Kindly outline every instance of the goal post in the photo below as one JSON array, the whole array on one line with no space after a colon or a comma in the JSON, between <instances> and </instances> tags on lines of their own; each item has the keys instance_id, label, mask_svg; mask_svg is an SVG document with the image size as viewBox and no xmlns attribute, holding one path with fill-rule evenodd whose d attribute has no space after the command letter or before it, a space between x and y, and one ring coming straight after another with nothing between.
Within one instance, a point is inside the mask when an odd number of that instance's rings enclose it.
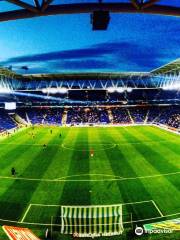
<instances>
[{"instance_id":1,"label":"goal post","mask_svg":"<svg viewBox=\"0 0 180 240\"><path fill-rule=\"evenodd\" d=\"M61 234L74 234L78 236L88 237L89 235L102 236L114 235L118 235L122 234L123 230L122 206L121 204L120 204L116 205L88 206L62 206L61 209Z\"/></svg>"}]
</instances>

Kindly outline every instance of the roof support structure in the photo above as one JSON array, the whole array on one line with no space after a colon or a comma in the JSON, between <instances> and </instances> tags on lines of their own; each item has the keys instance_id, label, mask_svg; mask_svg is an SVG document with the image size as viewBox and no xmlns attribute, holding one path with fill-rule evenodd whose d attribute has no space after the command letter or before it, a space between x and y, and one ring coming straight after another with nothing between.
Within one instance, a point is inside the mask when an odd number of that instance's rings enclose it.
<instances>
[{"instance_id":1,"label":"roof support structure","mask_svg":"<svg viewBox=\"0 0 180 240\"><path fill-rule=\"evenodd\" d=\"M39 0L33 0L34 2L35 7L39 9L40 9L40 5Z\"/></svg>"},{"instance_id":2,"label":"roof support structure","mask_svg":"<svg viewBox=\"0 0 180 240\"><path fill-rule=\"evenodd\" d=\"M180 17L180 7L166 6L154 4L159 0L150 0L138 6L139 1L135 0L129 0L132 2L127 3L121 2L117 3L82 3L68 4L52 5L51 4L53 0L44 0L41 5L38 0L34 0L35 6L26 3L19 0L5 0L22 7L24 9L5 12L0 12L0 22L21 19L52 15L63 14L89 13L100 10L105 11L109 11L115 13L135 13L154 14L174 16ZM40 6L40 8L38 7L36 6ZM136 8L135 4L136 2Z\"/></svg>"},{"instance_id":3,"label":"roof support structure","mask_svg":"<svg viewBox=\"0 0 180 240\"><path fill-rule=\"evenodd\" d=\"M54 0L43 0L42 7L41 6L41 11L44 12L53 1Z\"/></svg>"},{"instance_id":4,"label":"roof support structure","mask_svg":"<svg viewBox=\"0 0 180 240\"><path fill-rule=\"evenodd\" d=\"M148 8L149 7L153 5L158 2L160 1L158 0L148 0L150 1L146 2L142 5L142 9Z\"/></svg>"},{"instance_id":5,"label":"roof support structure","mask_svg":"<svg viewBox=\"0 0 180 240\"><path fill-rule=\"evenodd\" d=\"M31 5L20 0L5 0L8 2L14 4L23 8L30 11L31 12L35 13L35 14L39 12L39 10L35 7Z\"/></svg>"}]
</instances>

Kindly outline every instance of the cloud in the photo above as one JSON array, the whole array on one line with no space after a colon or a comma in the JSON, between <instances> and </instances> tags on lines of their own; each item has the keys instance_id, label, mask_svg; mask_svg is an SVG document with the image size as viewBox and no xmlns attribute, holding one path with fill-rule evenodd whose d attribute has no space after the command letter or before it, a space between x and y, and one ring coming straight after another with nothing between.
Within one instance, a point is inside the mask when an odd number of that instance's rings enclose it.
<instances>
[{"instance_id":1,"label":"cloud","mask_svg":"<svg viewBox=\"0 0 180 240\"><path fill-rule=\"evenodd\" d=\"M62 51L51 52L39 54L30 55L22 56L11 58L3 62L0 63L3 64L7 64L24 63L45 61L62 60L68 60L96 58L108 56L113 56L131 58L137 55L137 50L138 48L138 52L142 47L142 46L136 43L126 42L109 42L105 43L102 43L90 46L85 48ZM143 52L146 53L150 54L148 50L143 49Z\"/></svg>"},{"instance_id":2,"label":"cloud","mask_svg":"<svg viewBox=\"0 0 180 240\"><path fill-rule=\"evenodd\" d=\"M106 54L111 54L113 50L114 49L106 49L103 47L96 45L90 47L79 49L75 49L63 51L50 52L46 53L30 55L22 56L11 58L10 58L6 61L2 62L3 64L18 63L32 62L47 61L57 60L62 59L66 60L67 59L76 59L91 58L98 57L102 56Z\"/></svg>"},{"instance_id":3,"label":"cloud","mask_svg":"<svg viewBox=\"0 0 180 240\"><path fill-rule=\"evenodd\" d=\"M36 71L39 72L53 72L73 70L104 70L108 70L106 69L117 71L120 69L126 71L148 71L152 69L160 66L165 63L163 59L167 59L166 52L163 47L155 47L145 42L121 41L115 42L107 42L96 44L83 48L52 52L44 53L40 54L28 55L10 58L3 62L1 62L1 65L10 65L14 66L24 64L29 66L31 73ZM175 59L176 56L172 55ZM178 58L178 50L177 52L177 56Z\"/></svg>"},{"instance_id":4,"label":"cloud","mask_svg":"<svg viewBox=\"0 0 180 240\"><path fill-rule=\"evenodd\" d=\"M116 66L112 63L108 61L104 60L88 59L82 60L72 60L57 62L52 63L52 67L55 69L74 70L88 70L99 69L114 69Z\"/></svg>"}]
</instances>

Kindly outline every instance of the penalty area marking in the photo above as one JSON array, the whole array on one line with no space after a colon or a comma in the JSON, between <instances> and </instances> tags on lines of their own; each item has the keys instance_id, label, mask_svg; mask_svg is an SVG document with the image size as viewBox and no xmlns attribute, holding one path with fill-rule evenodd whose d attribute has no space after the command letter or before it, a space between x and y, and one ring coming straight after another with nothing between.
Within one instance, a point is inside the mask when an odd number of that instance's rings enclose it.
<instances>
[{"instance_id":1,"label":"penalty area marking","mask_svg":"<svg viewBox=\"0 0 180 240\"><path fill-rule=\"evenodd\" d=\"M180 215L180 212L178 212L176 213L164 215L163 217L158 216L160 217L156 217L144 219L136 220L124 222L124 224L132 223L133 221L133 223L142 222L160 219L164 218L173 217ZM30 225L45 226L51 226L52 224L48 223L50 224L46 223L40 223L28 222L24 222L12 220L4 219L0 219L1 222L3 222L17 224ZM59 224L54 224L52 225L55 226L62 226Z\"/></svg>"},{"instance_id":2,"label":"penalty area marking","mask_svg":"<svg viewBox=\"0 0 180 240\"><path fill-rule=\"evenodd\" d=\"M32 204L29 204L20 222L23 223L23 222L27 215L30 209Z\"/></svg>"},{"instance_id":3,"label":"penalty area marking","mask_svg":"<svg viewBox=\"0 0 180 240\"><path fill-rule=\"evenodd\" d=\"M164 216L162 212L159 208L154 200L151 200L151 201L157 210L161 217L165 217Z\"/></svg>"},{"instance_id":4,"label":"penalty area marking","mask_svg":"<svg viewBox=\"0 0 180 240\"><path fill-rule=\"evenodd\" d=\"M148 203L151 202L160 215L159 217L155 217L147 219L134 220L133 222L138 222L151 220L175 215L179 215L180 213L178 213L170 215L166 215L164 216L161 211L158 207L154 200L145 200L143 201L137 201L133 202L119 203L120 205L124 206L128 205ZM47 208L52 207L63 207L61 206L63 205L49 204L37 204L33 203L35 204L29 204L20 222L17 223L25 224L29 224L36 225L34 224L41 225L50 225L52 224L38 223L24 222L24 221L30 210L32 206L47 207ZM84 205L86 206L80 205L75 205L73 206L68 206L70 208L75 208L75 207L79 208L83 208L85 207L90 208L102 206L100 205ZM102 205L104 207L111 206L117 206L117 204L113 204L109 205ZM4 220L0 219L0 221L7 221L9 220ZM60 226L60 224L59 224L55 224L53 225ZM129 222L124 222L127 223L131 223ZM66 207L66 206L62 206L64 207ZM14 222L16 221L11 221Z\"/></svg>"},{"instance_id":5,"label":"penalty area marking","mask_svg":"<svg viewBox=\"0 0 180 240\"><path fill-rule=\"evenodd\" d=\"M49 204L39 204L33 203L35 204L29 204L20 222L20 223L24 223L24 221L30 210L32 206L43 207L48 207L46 208L53 207L60 207L63 205ZM125 205L123 206L127 205L140 204L154 201L152 200L147 200L143 201L130 202L124 203L120 203L120 205ZM83 207L92 208L102 206L100 205L83 205L85 206L81 205L74 205L72 206L67 206L70 208L76 208L74 207L81 208L85 208ZM104 207L111 206L117 206L117 204L114 204L110 205L102 205ZM62 207L66 207L65 205Z\"/></svg>"}]
</instances>

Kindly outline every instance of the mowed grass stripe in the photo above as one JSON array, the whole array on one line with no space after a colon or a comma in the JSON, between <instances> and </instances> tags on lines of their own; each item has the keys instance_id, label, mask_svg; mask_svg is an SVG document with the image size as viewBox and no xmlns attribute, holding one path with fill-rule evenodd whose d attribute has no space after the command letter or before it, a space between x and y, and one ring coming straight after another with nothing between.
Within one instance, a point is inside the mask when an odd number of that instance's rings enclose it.
<instances>
[{"instance_id":1,"label":"mowed grass stripe","mask_svg":"<svg viewBox=\"0 0 180 240\"><path fill-rule=\"evenodd\" d=\"M29 131L29 127L25 128L22 128L18 130L15 131L17 132L13 132L8 138L8 136L4 136L0 135L0 144L3 143L3 144L5 143L9 144L7 143L10 143L14 141L14 137L15 138L20 140L23 135L27 132Z\"/></svg>"},{"instance_id":2,"label":"mowed grass stripe","mask_svg":"<svg viewBox=\"0 0 180 240\"><path fill-rule=\"evenodd\" d=\"M0 214L0 218L5 219L3 218L14 220L20 220L27 204L31 201L31 198L39 183L40 182L25 182L17 180L15 180L11 186L1 197ZM35 160L34 157L26 168L22 175L27 177L31 174L36 175L40 178L46 170L48 166L51 163L48 161L44 161L42 165L39 165L39 161L37 160L36 162L36 159L39 159L44 155L44 151L42 148L41 150L37 152L36 158ZM50 142L54 141L50 138Z\"/></svg>"},{"instance_id":3,"label":"mowed grass stripe","mask_svg":"<svg viewBox=\"0 0 180 240\"><path fill-rule=\"evenodd\" d=\"M5 167L1 175L3 174L3 176L10 176L11 173L10 172L11 167L15 167L16 171L18 172L17 176L20 177L24 176L23 175L22 173L24 172L26 167L31 163L32 159L35 159L42 148L42 146L38 146L40 147L36 149L35 150L33 145L31 145L27 147L21 146L16 146L16 149L14 149L15 154L14 155L11 151L10 155L8 151L7 152L7 156L5 156L4 161L1 160L0 162L4 164ZM45 133L41 132L36 138L36 142L38 142L45 138ZM33 174L34 173L31 173L31 177ZM8 148L7 145L6 148Z\"/></svg>"},{"instance_id":4,"label":"mowed grass stripe","mask_svg":"<svg viewBox=\"0 0 180 240\"><path fill-rule=\"evenodd\" d=\"M151 128L143 129L141 129L140 127L139 132L145 133L148 138L153 139L151 140L157 139L157 140L157 144L161 144L159 145L164 146L164 149L166 149L172 152L174 155L176 159L180 159L180 136L178 135L174 136L177 138L175 140L174 138L172 142L171 139L171 135L170 133L168 139L170 140L165 142L161 141L161 140L165 139L161 137L163 132L162 130L160 134L160 131L154 128L152 130ZM176 163L180 163L179 162L175 160ZM159 140L160 138L160 141L158 141ZM180 165L179 166L180 168Z\"/></svg>"},{"instance_id":5,"label":"mowed grass stripe","mask_svg":"<svg viewBox=\"0 0 180 240\"><path fill-rule=\"evenodd\" d=\"M65 183L62 182L61 184L57 183L58 182L51 184L53 183L46 182L48 183L41 182L38 186L31 199L31 203L45 204L50 205L59 205ZM64 149L60 148L52 160L50 165L44 175L43 178L47 178L49 173L52 174L50 177L56 177L63 176L60 174L67 175L68 175L68 168L71 157L73 153L72 151L66 152L66 154L63 154ZM49 223L50 223L51 219L50 219L52 215L54 217L54 221L57 221L57 225L59 220L60 222L59 216L61 215L60 211L60 207L49 207L44 206L44 208L39 207L37 208L38 212L36 211L32 217L31 211L28 215L25 220L26 221L31 221L40 222L41 217L39 216L44 216L45 221ZM60 137L59 142L60 140L60 144L68 139L72 139L72 136L74 139L74 133L68 129L67 130L67 131L62 133L62 137ZM59 173L58 174L58 170L63 171ZM60 166L61 168L58 167ZM55 218L58 217L57 219Z\"/></svg>"},{"instance_id":6,"label":"mowed grass stripe","mask_svg":"<svg viewBox=\"0 0 180 240\"><path fill-rule=\"evenodd\" d=\"M145 141L143 141L143 139L148 139L148 138L144 133L144 137L143 138L143 134L138 132L136 129L132 129L130 132L128 129L125 129L124 135L127 139L132 138L135 140L133 141L139 141L142 139L142 144L135 144L134 146L149 162L151 164L161 173L166 173L177 172L178 170L177 166L170 161L169 160L170 156L165 155L161 154L161 151L163 151L163 147L159 143L157 148L157 144L152 144L148 143ZM156 141L158 142L158 137L157 135Z\"/></svg>"},{"instance_id":7,"label":"mowed grass stripe","mask_svg":"<svg viewBox=\"0 0 180 240\"><path fill-rule=\"evenodd\" d=\"M153 144L142 143L142 145L136 145L134 146L144 157L153 167L155 167L158 172L163 174L164 173L178 172L179 168L173 165L175 165L176 164L172 164L171 160L173 153L171 153L168 155L167 151L166 154L163 154L164 148L159 143L157 148L157 144ZM136 129L134 135L132 130L132 132L127 132L126 130L126 134L127 138L129 136L139 139L140 135L139 137L137 130L136 132ZM157 141L158 143L158 136L156 136ZM177 156L175 156L174 159L177 159Z\"/></svg>"},{"instance_id":8,"label":"mowed grass stripe","mask_svg":"<svg viewBox=\"0 0 180 240\"><path fill-rule=\"evenodd\" d=\"M53 143L54 139L57 137L58 133L56 133L56 134L52 136L51 137L49 132L43 131L43 137L39 140L44 139L44 143L47 145L47 147L45 149L42 144L39 148L33 148L33 151L37 153L36 155L32 157L31 155L32 149L30 148L28 153L27 153L28 155L31 159L31 161L24 170L22 174L21 175L22 177L31 178L37 178L41 179L44 173L47 169L51 162L55 154L58 150L59 149L55 148L51 149L51 147L48 147L48 145L49 144Z\"/></svg>"},{"instance_id":9,"label":"mowed grass stripe","mask_svg":"<svg viewBox=\"0 0 180 240\"><path fill-rule=\"evenodd\" d=\"M107 155L108 153L108 158L112 168L112 160L114 165L113 169L117 167L118 171L117 170L115 176L125 177L129 177L129 176L133 177L137 177L136 173L134 171L131 166L128 162L126 156L126 154L124 155L121 150L122 149L127 146L128 148L129 144L127 145L117 146L109 151L107 148L106 153ZM118 141L127 141L127 140L123 135L119 129L113 129L113 133L117 133L115 134L111 134L111 129L106 129L106 131L101 133L101 137L102 139L106 137L107 134L108 136L109 141L118 143ZM111 156L112 153L112 158Z\"/></svg>"},{"instance_id":10,"label":"mowed grass stripe","mask_svg":"<svg viewBox=\"0 0 180 240\"><path fill-rule=\"evenodd\" d=\"M175 141L179 138L179 134L178 136L177 134L166 130L159 127L153 126L151 126L150 129L151 129L160 136L162 137L160 138L163 138L167 140L167 139L170 140Z\"/></svg>"},{"instance_id":11,"label":"mowed grass stripe","mask_svg":"<svg viewBox=\"0 0 180 240\"><path fill-rule=\"evenodd\" d=\"M163 172L164 174L164 170L170 173L171 172L177 172L179 169L179 164L177 160L178 160L178 155L174 154L166 148L159 143L151 145L147 144L142 144L142 147L138 146L135 146L144 156L150 164L151 163L161 174ZM175 184L175 188L179 189L179 185ZM157 141L158 143L158 136L156 136ZM147 153L151 151L151 155ZM171 181L171 178L168 178L169 181ZM171 183L174 184L174 181ZM178 174L176 177L178 178Z\"/></svg>"},{"instance_id":12,"label":"mowed grass stripe","mask_svg":"<svg viewBox=\"0 0 180 240\"><path fill-rule=\"evenodd\" d=\"M71 137L74 137L74 133L73 133L68 128L66 132L63 132L63 135L57 140L59 141L57 146L48 146L45 151L47 152L51 151L52 153L56 148L57 150L55 154L51 160L51 162L47 170L44 174L43 177L43 179L57 179L63 176L67 176L67 173L70 160L72 155L72 151L66 151L65 149L61 147L63 143L69 139L69 140L73 138Z\"/></svg>"},{"instance_id":13,"label":"mowed grass stripe","mask_svg":"<svg viewBox=\"0 0 180 240\"><path fill-rule=\"evenodd\" d=\"M117 182L119 189L120 192L124 203L142 201L151 200L152 196L150 194L146 189L146 188L140 179L136 179L135 181L126 183L121 182ZM106 150L107 155L112 168L116 176L119 172L121 168L119 164L122 160L123 165L128 165L129 171L133 176L137 176L137 175L133 168L128 162L127 157L128 159L127 153L123 153L119 148L115 151L110 152ZM124 213L132 213L134 219L138 219L137 205L132 204L129 208L129 206L124 205L123 210L124 208ZM151 207L146 211L148 211L150 216L153 216L151 217L157 216L157 214L153 207ZM106 134L102 133L102 138L104 138ZM120 138L123 138L123 135L118 134ZM113 136L111 141L115 140ZM122 158L118 158L119 154ZM133 151L130 153L133 154Z\"/></svg>"},{"instance_id":14,"label":"mowed grass stripe","mask_svg":"<svg viewBox=\"0 0 180 240\"><path fill-rule=\"evenodd\" d=\"M118 148L121 152L124 157L125 155L125 159L126 159L124 163L122 163L122 167L128 163L131 169L133 169L134 174L135 172L135 177L148 176L155 175L159 175L160 173L150 164L149 164L139 151L134 147L135 144L130 143L126 145L118 145ZM116 128L117 133L118 137L117 141L120 139L126 139L126 141L128 141L126 137L127 133L127 132L122 129L120 132L118 128ZM121 176L125 178L132 177L134 177L132 176L130 171L126 171L128 172L124 175ZM139 144L140 146L142 145L140 144ZM129 135L129 137L128 140L130 137ZM142 170L143 168L143 172Z\"/></svg>"},{"instance_id":15,"label":"mowed grass stripe","mask_svg":"<svg viewBox=\"0 0 180 240\"><path fill-rule=\"evenodd\" d=\"M42 150L38 158L35 158L37 169L29 173L40 179L45 178L59 178L71 175L86 174L83 176L69 178L72 179L89 179L100 178L100 176L92 176L87 174L102 172L107 174L110 170L115 176L117 170L120 174L124 173L131 174L135 176L145 176L147 172L160 172L158 167L147 160L136 147L137 144L143 148L144 144L149 147L150 153L160 143L144 143L151 138L149 134L149 127L143 127L143 132L140 127L135 127L134 131L129 130L133 136L125 137L122 133L127 134L127 130L119 128L53 128L53 134L49 135L49 128L36 128L37 134L34 140L30 139L27 134L22 136L29 139L29 143L36 143L39 135L46 133L39 142L43 144L51 140L52 146L48 146L44 151L42 147L35 146L34 149ZM65 205L85 205L104 203L109 204L122 202L128 202L123 199L129 199L129 202L148 200L153 199L164 214L169 214L179 212L179 201L180 197L175 186L179 184L179 179L177 174L172 176L160 177L152 179L138 179L123 181L106 184L94 182L77 182L69 183L59 182L53 183L41 182L32 190L33 181L28 184L21 184L19 180L10 180L6 179L1 181L0 190L7 189L9 193L4 195L7 201L3 200L0 206L0 215L3 216L1 209L6 209L8 214L3 217L13 217L10 219L16 219L25 212L25 208L30 202L48 204L62 204L62 200ZM157 210L154 208L150 210L152 204L141 206L135 205L127 209L133 212L136 219L157 216ZM49 216L53 213L59 215L59 209L42 207L41 210L37 209L33 214L29 213L26 220L37 221L39 222L45 218L49 223ZM22 154L22 160L19 154L18 164L22 163L26 154L30 159L34 157L34 151L32 155L33 146L29 146L29 151ZM103 150L108 142L117 143L123 142L128 144ZM113 168L110 163L111 155L113 155L113 162L119 162L119 156L123 156L124 165L121 161L120 164ZM79 151L68 150L60 147L62 141L75 149L83 148L84 149ZM49 162L48 166L42 173L38 174L41 169L42 159L40 156L43 156L43 160ZM95 153L93 158L89 158L89 150L95 145ZM101 143L102 150L98 151L97 145ZM62 132L63 137L59 139L59 131ZM51 156L46 152L55 152ZM165 172L167 169L165 160L164 166ZM179 156L176 151L174 158ZM37 219L36 212L40 211ZM133 138L137 136L138 131L138 140ZM133 161L133 153L136 157ZM24 166L28 166L28 163L24 163ZM139 158L140 166L137 163ZM171 139L173 145L175 141ZM11 183L16 181L16 185ZM88 190L93 190L91 194ZM18 205L24 205L24 208ZM17 194L18 197L12 196ZM75 163L71 162L75 159ZM29 195L28 191L32 192ZM11 208L14 208L12 213ZM144 187L146 191L144 194ZM17 208L17 215L15 212ZM133 143L138 142L138 144Z\"/></svg>"},{"instance_id":16,"label":"mowed grass stripe","mask_svg":"<svg viewBox=\"0 0 180 240\"><path fill-rule=\"evenodd\" d=\"M163 215L173 214L176 213L180 213L179 198L180 200L180 193L174 184L172 184L171 178L175 178L174 176L168 178L163 176L156 179L157 180L152 179L151 181L147 179L142 179L142 181L146 187L147 191L149 191L153 199L159 207ZM178 184L177 177L175 183Z\"/></svg>"},{"instance_id":17,"label":"mowed grass stripe","mask_svg":"<svg viewBox=\"0 0 180 240\"><path fill-rule=\"evenodd\" d=\"M90 204L90 194L89 189L90 191L90 186L89 182L65 182L61 198L60 199L60 204L65 205L81 205L85 204L86 205ZM81 150L83 151L76 152L78 151L73 151L69 165L68 176L80 174L89 174L89 156L88 152L84 151L84 149ZM79 141L84 143L84 146L88 146L88 136L87 129L85 128L81 130L77 128L74 142L73 143L71 139L72 147L73 149L79 148Z\"/></svg>"},{"instance_id":18,"label":"mowed grass stripe","mask_svg":"<svg viewBox=\"0 0 180 240\"><path fill-rule=\"evenodd\" d=\"M117 182L92 182L90 183L91 189L91 204L97 205L100 204L110 204L116 202L122 202L123 200L121 196L121 192L119 190ZM94 179L101 177L99 178L107 178L106 174L114 176L113 175L115 174L112 168L111 167L108 156L107 156L105 148L108 146L104 145L104 150L98 151L98 147L97 147L93 157L90 157L90 174L102 174L101 176L97 175L98 176L95 175L89 176ZM108 141L108 135L102 137L101 131L98 128L93 131L93 135L90 129L89 130L89 137L91 143L96 142L96 146L102 147L101 143L105 141L109 142ZM114 149L108 149L109 153L110 152L114 151ZM106 131L106 129L103 130Z\"/></svg>"},{"instance_id":19,"label":"mowed grass stripe","mask_svg":"<svg viewBox=\"0 0 180 240\"><path fill-rule=\"evenodd\" d=\"M7 156L6 158L0 161L1 165L1 175L7 176L11 176L11 167L15 167L16 171L18 172L17 176L20 177L24 169L27 167L28 163L32 161L32 156L38 155L36 151L33 151L33 147L32 145L30 150L30 148L23 149L25 150L23 152L21 147L20 149L19 146L17 146L16 151L17 155L9 155L8 149L6 145ZM7 191L7 187L6 185L8 184L9 189L13 183L15 179L8 179L11 181L5 180L7 181L2 181L5 179L0 179L0 196L1 196ZM43 136L43 134L41 132L38 139L42 138ZM2 168L2 164L3 162L4 169ZM29 155L29 150L31 153L31 155ZM15 151L15 150L16 149L12 150ZM13 154L12 151L11 154ZM25 138L24 139L25 141Z\"/></svg>"},{"instance_id":20,"label":"mowed grass stripe","mask_svg":"<svg viewBox=\"0 0 180 240\"><path fill-rule=\"evenodd\" d=\"M45 155L48 151L50 155L51 156L46 159L49 163L48 167L42 176L42 179L53 179L57 177L58 179L59 174L65 174L66 176L66 166L62 163L62 158L66 158L68 156L65 156L61 153L60 155L61 148L52 146L49 147L48 144L46 149L44 149ZM51 198L49 199L50 203L48 204L55 204L55 200L58 205L58 201L59 191L62 187L63 183L61 185L56 183L48 182L43 182L43 181L39 183L38 187L34 193L32 199L31 198L31 203L37 203L46 204L46 199L50 198L49 197L48 194L50 194ZM63 140L62 139L61 137L59 140L61 146L62 141L69 137L69 130L68 130L63 134ZM57 138L57 137L59 133L57 131L51 135L48 136L52 138L52 139ZM59 166L62 166L62 168L59 168ZM59 173L59 170L63 171ZM54 192L55 194L51 194ZM56 193L57 191L58 193L57 195ZM37 196L40 195L39 197Z\"/></svg>"},{"instance_id":21,"label":"mowed grass stripe","mask_svg":"<svg viewBox=\"0 0 180 240\"><path fill-rule=\"evenodd\" d=\"M141 180L144 184L154 200L158 202L158 205L162 207L164 213L166 213L167 205L169 205L169 209L173 209L174 213L178 212L179 208L177 203L178 203L177 199L180 199L180 194L177 188L177 182L176 182L175 186L173 181L171 184L171 177L162 176L162 177L155 179L145 179L141 179ZM166 160L159 153L157 158L156 151L154 155L154 151L152 147L146 146L146 144L142 144L141 146L137 145L133 145L144 157L145 159L157 169L157 171L161 172L157 166L157 164L161 158L162 160L163 158L163 167L168 171L172 170L170 169L166 165ZM156 158L157 163L154 165L151 159L156 155ZM132 137L132 133L128 132L128 136L126 130L126 136L131 137ZM178 179L178 174L177 176L173 176ZM174 170L178 171L178 168ZM137 133L136 131L136 135L137 137ZM175 196L175 197L172 196L176 195ZM168 193L168 198L167 196Z\"/></svg>"},{"instance_id":22,"label":"mowed grass stripe","mask_svg":"<svg viewBox=\"0 0 180 240\"><path fill-rule=\"evenodd\" d=\"M22 153L27 151L30 146L28 146L22 145L29 142L29 136L27 136L27 134L28 130L22 132L19 132L22 134L20 135L16 133L15 134L13 140L14 143L19 143L19 145L6 145L0 144L0 163L1 175L4 175L3 169L5 169L12 165L12 163L16 162L17 159L20 158ZM43 134L39 134L37 138L37 142L41 137L42 139ZM17 139L16 137L17 135ZM4 141L3 142L4 144Z\"/></svg>"}]
</instances>

